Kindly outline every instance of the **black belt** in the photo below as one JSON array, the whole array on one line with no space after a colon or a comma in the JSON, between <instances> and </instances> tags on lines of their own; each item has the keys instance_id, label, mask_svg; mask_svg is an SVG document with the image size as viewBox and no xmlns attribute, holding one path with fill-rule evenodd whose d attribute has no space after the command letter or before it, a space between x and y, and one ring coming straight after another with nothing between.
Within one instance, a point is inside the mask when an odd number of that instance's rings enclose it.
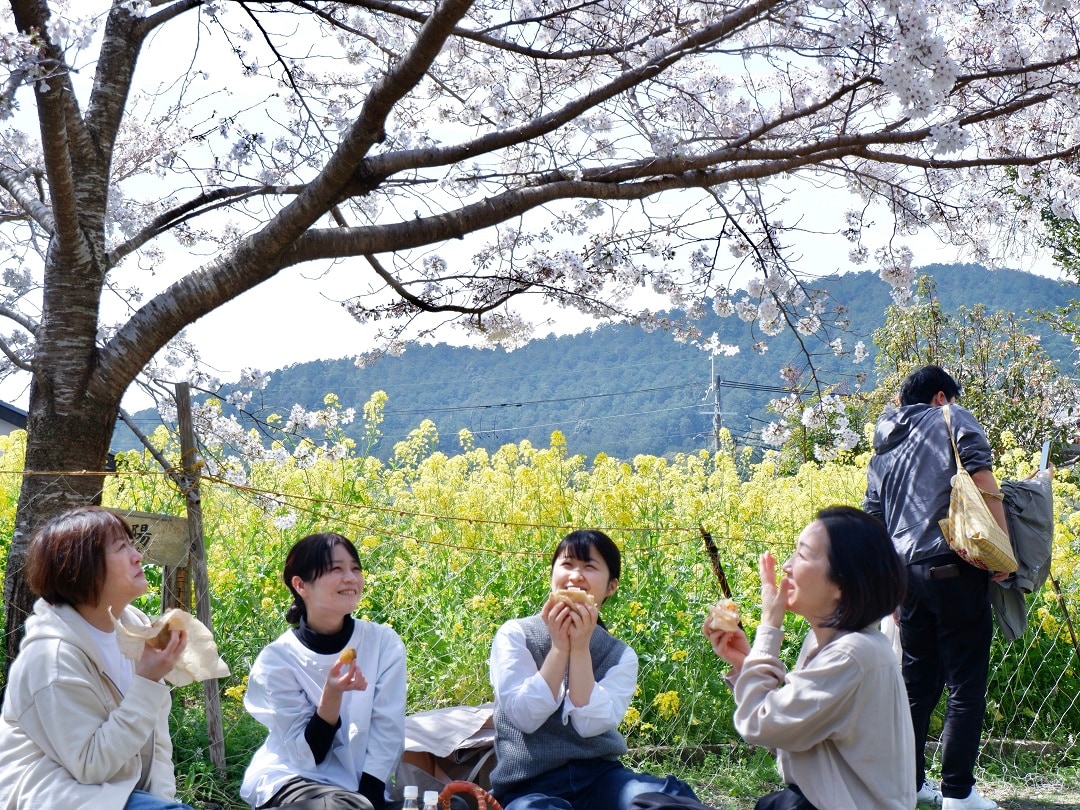
<instances>
[{"instance_id":1,"label":"black belt","mask_svg":"<svg viewBox=\"0 0 1080 810\"><path fill-rule=\"evenodd\" d=\"M940 566L930 567L928 573L929 579L939 580L952 579L960 576L960 570L959 565L954 563Z\"/></svg>"}]
</instances>

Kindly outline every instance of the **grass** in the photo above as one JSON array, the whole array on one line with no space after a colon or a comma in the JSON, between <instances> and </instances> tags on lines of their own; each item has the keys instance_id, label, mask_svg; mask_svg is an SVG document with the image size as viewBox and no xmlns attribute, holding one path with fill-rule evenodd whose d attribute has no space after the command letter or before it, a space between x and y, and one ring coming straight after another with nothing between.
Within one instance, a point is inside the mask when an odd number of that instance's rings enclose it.
<instances>
[{"instance_id":1,"label":"grass","mask_svg":"<svg viewBox=\"0 0 1080 810\"><path fill-rule=\"evenodd\" d=\"M674 774L692 785L704 804L722 810L752 810L757 798L781 787L773 759L765 749L738 744L680 749L667 748L632 751L624 760L633 768L657 774ZM1080 806L1080 768L1073 766L1041 770L1034 762L1029 770L1010 768L1005 771L991 764L977 773L979 791L997 801L1003 810L1074 810ZM178 775L179 794L195 808L200 808L210 801L227 810L246 810L247 805L238 798L239 783L245 763L230 762L228 778L223 778L208 765L197 765ZM939 764L931 760L930 767L935 770Z\"/></svg>"},{"instance_id":2,"label":"grass","mask_svg":"<svg viewBox=\"0 0 1080 810\"><path fill-rule=\"evenodd\" d=\"M628 760L635 768L656 773L674 773L692 785L704 804L724 810L752 810L758 797L781 787L772 757L764 749L742 745L734 745L726 750L684 750L674 755ZM981 793L997 801L1002 810L1075 810L1080 806L1080 767L1046 768L1033 763L1030 771L1012 768L1006 772L992 766L977 771L978 787ZM939 768L940 762L932 761L928 765L933 769Z\"/></svg>"}]
</instances>

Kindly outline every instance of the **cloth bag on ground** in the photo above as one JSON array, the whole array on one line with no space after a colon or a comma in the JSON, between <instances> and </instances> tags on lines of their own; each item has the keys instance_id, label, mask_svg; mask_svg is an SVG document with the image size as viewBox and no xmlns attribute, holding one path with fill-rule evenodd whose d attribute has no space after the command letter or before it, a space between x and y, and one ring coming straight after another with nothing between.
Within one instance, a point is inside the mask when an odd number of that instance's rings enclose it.
<instances>
[{"instance_id":1,"label":"cloth bag on ground","mask_svg":"<svg viewBox=\"0 0 1080 810\"><path fill-rule=\"evenodd\" d=\"M1011 573L1017 571L1017 562L1007 535L998 524L985 502L983 494L962 464L951 425L950 406L944 405L942 409L954 454L957 470L953 478L948 517L938 522L950 548L968 563L985 570Z\"/></svg>"},{"instance_id":2,"label":"cloth bag on ground","mask_svg":"<svg viewBox=\"0 0 1080 810\"><path fill-rule=\"evenodd\" d=\"M630 810L713 810L711 806L705 805L697 799L692 799L687 796L670 796L664 793L640 793L630 800ZM611 801L612 805L616 803Z\"/></svg>"},{"instance_id":3,"label":"cloth bag on ground","mask_svg":"<svg viewBox=\"0 0 1080 810\"><path fill-rule=\"evenodd\" d=\"M460 781L475 783L485 790L490 790L490 773L496 762L494 751L493 702L476 706L456 706L409 714L405 720L405 750L395 774L396 793L405 785L416 785L421 794L426 790L441 791L449 783Z\"/></svg>"},{"instance_id":4,"label":"cloth bag on ground","mask_svg":"<svg viewBox=\"0 0 1080 810\"><path fill-rule=\"evenodd\" d=\"M704 804L698 800L682 796L676 796L655 792L645 792L632 797L628 810L714 810L709 806Z\"/></svg>"}]
</instances>

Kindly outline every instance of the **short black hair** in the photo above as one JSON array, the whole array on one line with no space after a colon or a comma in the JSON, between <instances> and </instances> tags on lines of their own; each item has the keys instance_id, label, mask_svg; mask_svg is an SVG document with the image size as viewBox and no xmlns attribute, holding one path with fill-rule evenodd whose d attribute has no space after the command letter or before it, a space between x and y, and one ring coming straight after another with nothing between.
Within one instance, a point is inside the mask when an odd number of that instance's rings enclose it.
<instances>
[{"instance_id":1,"label":"short black hair","mask_svg":"<svg viewBox=\"0 0 1080 810\"><path fill-rule=\"evenodd\" d=\"M564 554L570 559L588 560L592 549L596 551L605 562L609 570L609 579L618 580L621 575L621 554L615 543L602 531L590 529L580 529L567 534L560 542L556 548L551 559L552 570L559 557Z\"/></svg>"},{"instance_id":2,"label":"short black hair","mask_svg":"<svg viewBox=\"0 0 1080 810\"><path fill-rule=\"evenodd\" d=\"M818 511L817 518L823 524L829 539L828 556L830 580L839 586L841 594L835 613L824 622L825 626L847 631L859 631L893 612L903 599L907 581L906 566L896 550L884 525L875 517L858 508L847 506L831 506Z\"/></svg>"},{"instance_id":3,"label":"short black hair","mask_svg":"<svg viewBox=\"0 0 1080 810\"><path fill-rule=\"evenodd\" d=\"M26 581L31 590L50 604L85 605L96 606L107 579L107 554L110 544L116 540L133 541L132 531L128 523L111 511L97 506L84 506L69 510L53 518L39 528L32 537L25 566Z\"/></svg>"},{"instance_id":4,"label":"short black hair","mask_svg":"<svg viewBox=\"0 0 1080 810\"><path fill-rule=\"evenodd\" d=\"M292 585L292 579L298 575L303 582L311 582L329 571L333 565L333 549L338 546L344 547L355 562L360 565L358 552L353 543L342 535L334 533L315 533L307 536L296 542L288 552L284 566L283 579L293 598L293 602L286 611L286 619L289 624L298 624L301 618L306 617L306 606L302 598Z\"/></svg>"},{"instance_id":5,"label":"short black hair","mask_svg":"<svg viewBox=\"0 0 1080 810\"><path fill-rule=\"evenodd\" d=\"M960 396L961 390L959 385L953 377L940 366L931 364L914 371L905 378L900 387L900 401L903 406L918 404L929 404L933 398L939 391L944 393L947 399L951 400Z\"/></svg>"}]
</instances>

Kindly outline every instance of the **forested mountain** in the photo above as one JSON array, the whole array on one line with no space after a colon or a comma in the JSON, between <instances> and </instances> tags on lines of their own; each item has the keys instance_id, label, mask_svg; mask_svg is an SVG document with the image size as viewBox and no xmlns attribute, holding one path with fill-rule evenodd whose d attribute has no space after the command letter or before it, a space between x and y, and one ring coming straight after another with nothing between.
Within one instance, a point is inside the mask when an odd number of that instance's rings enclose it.
<instances>
[{"instance_id":1,"label":"forested mountain","mask_svg":"<svg viewBox=\"0 0 1080 810\"><path fill-rule=\"evenodd\" d=\"M351 359L299 363L273 372L269 387L258 393L248 410L262 420L273 412L286 417L294 403L316 410L329 392L337 395L343 407L356 408L358 419L347 431L358 438L362 432L359 416L372 393L381 389L389 395L381 438L373 453L383 458L425 418L437 425L442 451L459 453L458 432L466 427L474 436L474 445L490 449L527 439L536 446L547 446L554 430L566 435L569 453L591 457L600 452L628 459L639 453L662 455L712 447L714 412L717 402L710 387L713 373L721 380L718 403L723 425L742 443L758 447L760 429L771 419L765 405L782 387L779 368L789 362L800 368L805 363L791 335L772 337L763 356L750 348L762 337L737 318L709 316L700 324L703 333L740 348L735 356L718 356L713 367L709 355L662 332L648 333L634 326L606 325L576 335L542 337L515 351L450 347L444 344L411 346L401 357L382 359L369 368L357 368ZM1059 306L1080 294L1075 286L1023 272L966 265L931 265L919 271L934 277L944 310L984 303L988 309L1022 313ZM848 349L861 339L872 354L861 365L834 356L824 343L817 344L815 362L834 381L873 371L872 332L884 323L884 312L890 301L888 286L871 272L821 278L815 286L828 291L833 303L846 306L851 320L850 331L828 336L841 338ZM1044 334L1044 344L1066 373L1071 373L1071 343L1033 323L1030 331ZM118 450L135 446L134 436L121 425L112 445ZM137 415L138 424L148 433L159 420L150 410Z\"/></svg>"}]
</instances>

